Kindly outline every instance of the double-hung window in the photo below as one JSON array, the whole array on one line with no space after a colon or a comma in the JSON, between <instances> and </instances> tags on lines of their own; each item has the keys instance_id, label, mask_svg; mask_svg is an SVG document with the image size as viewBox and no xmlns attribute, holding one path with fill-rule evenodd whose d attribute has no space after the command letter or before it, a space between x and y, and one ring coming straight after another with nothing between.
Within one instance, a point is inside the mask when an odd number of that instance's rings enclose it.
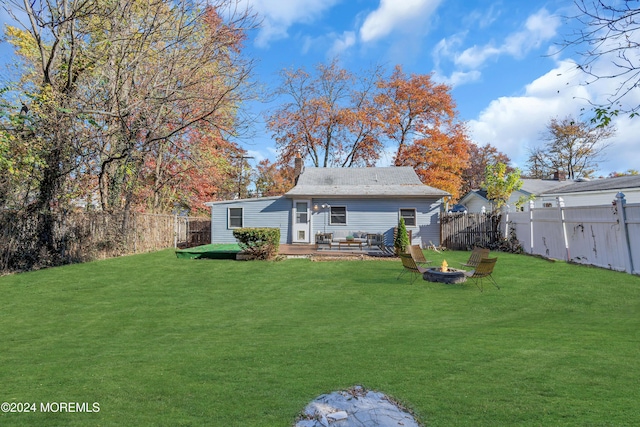
<instances>
[{"instance_id":1,"label":"double-hung window","mask_svg":"<svg viewBox=\"0 0 640 427\"><path fill-rule=\"evenodd\" d=\"M409 227L416 227L417 225L417 218L416 209L414 208L403 208L405 209L400 209L400 217L404 219L405 225Z\"/></svg>"},{"instance_id":2,"label":"double-hung window","mask_svg":"<svg viewBox=\"0 0 640 427\"><path fill-rule=\"evenodd\" d=\"M243 208L228 208L228 226L230 229L237 228L243 228Z\"/></svg>"},{"instance_id":3,"label":"double-hung window","mask_svg":"<svg viewBox=\"0 0 640 427\"><path fill-rule=\"evenodd\" d=\"M330 225L347 225L347 216L346 207L341 207L331 206L330 219Z\"/></svg>"}]
</instances>

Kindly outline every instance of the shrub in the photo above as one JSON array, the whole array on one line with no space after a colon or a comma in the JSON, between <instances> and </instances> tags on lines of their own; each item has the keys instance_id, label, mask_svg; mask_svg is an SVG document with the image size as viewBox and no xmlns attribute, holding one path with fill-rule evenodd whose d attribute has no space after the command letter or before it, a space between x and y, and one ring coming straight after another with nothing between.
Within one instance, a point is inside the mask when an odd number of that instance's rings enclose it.
<instances>
[{"instance_id":1,"label":"shrub","mask_svg":"<svg viewBox=\"0 0 640 427\"><path fill-rule=\"evenodd\" d=\"M408 234L406 228L404 218L400 218L399 222L396 237L395 235L394 245L396 253L397 254L406 252L406 249L409 244Z\"/></svg>"},{"instance_id":2,"label":"shrub","mask_svg":"<svg viewBox=\"0 0 640 427\"><path fill-rule=\"evenodd\" d=\"M253 259L271 259L278 253L280 237L280 229L276 228L241 228L233 231L233 235L238 241L240 248Z\"/></svg>"},{"instance_id":3,"label":"shrub","mask_svg":"<svg viewBox=\"0 0 640 427\"><path fill-rule=\"evenodd\" d=\"M509 234L508 238L502 237L498 240L489 244L488 248L492 250L497 251L519 254L525 253L516 235L514 227L509 227Z\"/></svg>"}]
</instances>

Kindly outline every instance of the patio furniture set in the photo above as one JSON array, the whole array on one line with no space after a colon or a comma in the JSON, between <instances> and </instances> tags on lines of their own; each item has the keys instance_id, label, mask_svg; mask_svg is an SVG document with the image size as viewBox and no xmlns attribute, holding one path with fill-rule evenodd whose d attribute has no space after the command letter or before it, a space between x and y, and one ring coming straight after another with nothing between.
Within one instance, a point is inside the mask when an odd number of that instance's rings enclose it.
<instances>
[{"instance_id":1,"label":"patio furniture set","mask_svg":"<svg viewBox=\"0 0 640 427\"><path fill-rule=\"evenodd\" d=\"M344 232L333 232L317 233L315 239L316 249L318 249L320 245L327 245L329 249L337 246L339 250L345 247L349 248L356 245L362 251L363 246L372 247L377 247L384 251L385 250L384 235L380 233L371 233L358 231L354 232L342 231Z\"/></svg>"}]
</instances>

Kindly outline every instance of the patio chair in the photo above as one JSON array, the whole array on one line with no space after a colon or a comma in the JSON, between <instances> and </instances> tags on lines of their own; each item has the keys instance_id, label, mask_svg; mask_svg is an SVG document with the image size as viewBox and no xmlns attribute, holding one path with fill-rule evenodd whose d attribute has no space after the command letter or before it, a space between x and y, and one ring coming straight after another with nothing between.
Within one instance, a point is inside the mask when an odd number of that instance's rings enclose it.
<instances>
[{"instance_id":1,"label":"patio chair","mask_svg":"<svg viewBox=\"0 0 640 427\"><path fill-rule=\"evenodd\" d=\"M403 269L396 279L399 279L404 273L409 272L412 278L411 281L411 285L415 280L417 275L421 275L427 271L427 269L418 265L417 265L415 261L410 253L400 253L399 256L401 260L403 265Z\"/></svg>"},{"instance_id":2,"label":"patio chair","mask_svg":"<svg viewBox=\"0 0 640 427\"><path fill-rule=\"evenodd\" d=\"M323 244L328 245L329 249L331 249L331 246L333 235L332 233L317 233L315 237L315 246L316 250L318 249L319 245Z\"/></svg>"},{"instance_id":3,"label":"patio chair","mask_svg":"<svg viewBox=\"0 0 640 427\"><path fill-rule=\"evenodd\" d=\"M416 264L420 266L424 266L429 264L433 262L432 261L426 259L422 250L420 246L418 245L412 245L408 248L410 248L410 253L412 257Z\"/></svg>"},{"instance_id":4,"label":"patio chair","mask_svg":"<svg viewBox=\"0 0 640 427\"><path fill-rule=\"evenodd\" d=\"M474 247L469 258L469 260L465 263L461 263L460 262L461 266L475 268L479 263L481 259L489 257L490 250L485 248Z\"/></svg>"},{"instance_id":5,"label":"patio chair","mask_svg":"<svg viewBox=\"0 0 640 427\"><path fill-rule=\"evenodd\" d=\"M484 278L489 278L495 286L499 289L500 288L493 278L492 275L494 267L497 261L497 258L482 258L474 270L469 271L465 272L465 276L470 279L474 280L475 283L482 293L483 289L483 284L482 282Z\"/></svg>"},{"instance_id":6,"label":"patio chair","mask_svg":"<svg viewBox=\"0 0 640 427\"><path fill-rule=\"evenodd\" d=\"M380 250L384 251L385 249L384 239L384 235L379 233L369 233L368 232L367 237L368 246L371 247L377 246Z\"/></svg>"}]
</instances>

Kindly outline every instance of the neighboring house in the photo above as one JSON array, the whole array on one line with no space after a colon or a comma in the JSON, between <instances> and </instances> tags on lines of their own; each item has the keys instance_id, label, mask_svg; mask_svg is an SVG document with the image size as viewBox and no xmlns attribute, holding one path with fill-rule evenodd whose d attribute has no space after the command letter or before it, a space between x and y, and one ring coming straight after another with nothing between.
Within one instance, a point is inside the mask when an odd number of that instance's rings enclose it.
<instances>
[{"instance_id":1,"label":"neighboring house","mask_svg":"<svg viewBox=\"0 0 640 427\"><path fill-rule=\"evenodd\" d=\"M640 203L640 175L633 175L629 176L624 176L572 182L545 192L540 195L540 199L544 202L544 207L553 207L557 206L557 197L561 197L566 207L588 206L611 205L616 198L617 192L621 192L625 195L626 203Z\"/></svg>"},{"instance_id":2,"label":"neighboring house","mask_svg":"<svg viewBox=\"0 0 640 427\"><path fill-rule=\"evenodd\" d=\"M567 185L567 181L561 180L557 179L522 179L523 184L520 190L514 191L507 202L512 212L517 210L524 211L530 210L528 202L519 208L515 207L521 197L529 198L533 195L534 207L537 208L542 207L545 202L539 195L556 188ZM458 203L466 206L469 213L479 213L485 211L488 213L494 210L492 202L488 199L486 190L482 189L471 191L461 198Z\"/></svg>"},{"instance_id":3,"label":"neighboring house","mask_svg":"<svg viewBox=\"0 0 640 427\"><path fill-rule=\"evenodd\" d=\"M206 203L211 208L212 222L212 243L225 243L234 242L233 229L243 227L275 227L280 229L282 244L292 243L313 244L318 233L332 233L344 236L355 233L373 233L384 234L385 245L392 245L394 229L402 216L412 236L412 244L440 244L439 218L443 200L449 193L423 184L411 167L391 167L373 168L305 168L299 176L295 187L283 196L214 202Z\"/></svg>"}]
</instances>

